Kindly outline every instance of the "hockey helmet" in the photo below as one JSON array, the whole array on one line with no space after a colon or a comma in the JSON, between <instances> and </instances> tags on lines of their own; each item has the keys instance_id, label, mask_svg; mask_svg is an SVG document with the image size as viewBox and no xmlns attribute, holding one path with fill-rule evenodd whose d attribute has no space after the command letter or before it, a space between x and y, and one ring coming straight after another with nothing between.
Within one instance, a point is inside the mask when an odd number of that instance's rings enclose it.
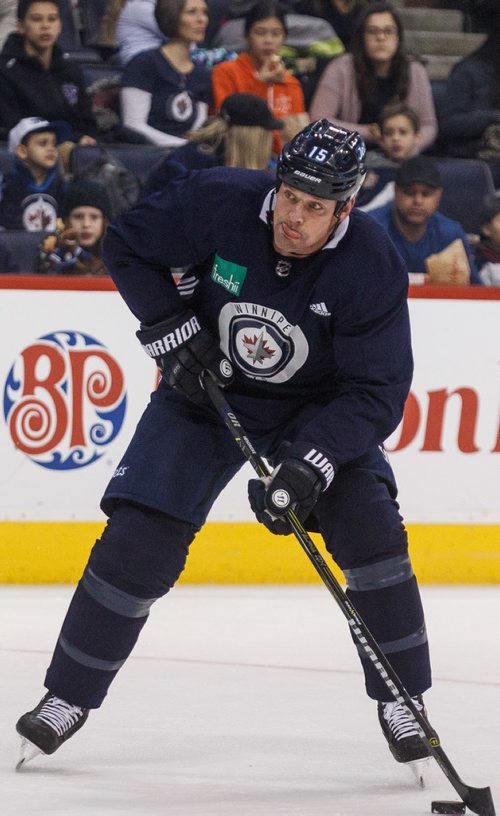
<instances>
[{"instance_id":1,"label":"hockey helmet","mask_svg":"<svg viewBox=\"0 0 500 816\"><path fill-rule=\"evenodd\" d=\"M366 173L364 162L366 147L359 133L335 126L325 118L308 125L283 147L278 160L277 171L278 183L283 182L291 187L322 198L345 202L357 194L364 180Z\"/></svg>"}]
</instances>

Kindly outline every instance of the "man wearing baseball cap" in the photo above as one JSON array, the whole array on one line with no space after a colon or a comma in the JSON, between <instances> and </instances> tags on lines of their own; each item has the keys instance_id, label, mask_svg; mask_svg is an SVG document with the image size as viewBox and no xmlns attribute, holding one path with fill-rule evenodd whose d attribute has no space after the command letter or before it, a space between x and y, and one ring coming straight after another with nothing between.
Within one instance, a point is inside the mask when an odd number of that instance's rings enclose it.
<instances>
[{"instance_id":1,"label":"man wearing baseball cap","mask_svg":"<svg viewBox=\"0 0 500 816\"><path fill-rule=\"evenodd\" d=\"M429 282L450 285L469 283L476 284L480 282L467 237L460 223L445 216L438 211L442 193L442 183L437 162L428 156L417 156L407 160L399 166L395 178L394 200L379 208L370 211L370 215L385 228L399 252L405 260L410 276L410 282L417 283Z\"/></svg>"},{"instance_id":2,"label":"man wearing baseball cap","mask_svg":"<svg viewBox=\"0 0 500 816\"><path fill-rule=\"evenodd\" d=\"M59 204L64 194L65 184L59 172L57 143L66 139L68 135L68 128L65 122L53 122L37 117L28 117L20 120L8 133L8 150L15 156L13 169L4 175L1 182L0 203L0 225L6 229L24 229L28 231L36 231L55 230Z\"/></svg>"}]
</instances>

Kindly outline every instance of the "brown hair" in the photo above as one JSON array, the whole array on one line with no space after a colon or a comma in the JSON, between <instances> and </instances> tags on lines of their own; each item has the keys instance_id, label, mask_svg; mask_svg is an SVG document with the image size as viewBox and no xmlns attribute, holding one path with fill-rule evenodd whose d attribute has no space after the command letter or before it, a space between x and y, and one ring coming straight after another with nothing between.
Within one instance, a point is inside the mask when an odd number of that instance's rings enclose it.
<instances>
[{"instance_id":1,"label":"brown hair","mask_svg":"<svg viewBox=\"0 0 500 816\"><path fill-rule=\"evenodd\" d=\"M388 119L392 118L399 115L404 116L408 119L413 129L414 133L419 133L421 125L420 118L416 110L402 102L385 105L380 112L378 119L378 123L381 131L383 132L384 126Z\"/></svg>"},{"instance_id":2,"label":"brown hair","mask_svg":"<svg viewBox=\"0 0 500 816\"><path fill-rule=\"evenodd\" d=\"M160 30L169 40L178 37L179 19L186 1L187 0L157 0L154 13L156 21Z\"/></svg>"},{"instance_id":3,"label":"brown hair","mask_svg":"<svg viewBox=\"0 0 500 816\"><path fill-rule=\"evenodd\" d=\"M356 26L350 44L350 50L353 56L356 83L361 102L367 101L374 98L376 87L376 79L371 62L367 56L365 48L365 32L370 18L373 14L388 13L392 16L398 31L398 47L391 61L389 77L396 80L395 93L392 102L405 100L408 92L409 74L409 60L404 49L404 33L401 19L390 3L376 2L370 4L357 20Z\"/></svg>"}]
</instances>

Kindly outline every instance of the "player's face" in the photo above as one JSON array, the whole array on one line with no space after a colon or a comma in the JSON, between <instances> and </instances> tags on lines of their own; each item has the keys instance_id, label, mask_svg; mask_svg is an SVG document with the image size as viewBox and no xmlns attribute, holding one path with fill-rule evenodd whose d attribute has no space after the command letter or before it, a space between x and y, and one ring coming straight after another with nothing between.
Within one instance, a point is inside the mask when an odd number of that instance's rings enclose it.
<instances>
[{"instance_id":1,"label":"player's face","mask_svg":"<svg viewBox=\"0 0 500 816\"><path fill-rule=\"evenodd\" d=\"M24 36L25 42L28 52L32 49L36 52L44 51L52 47L57 40L61 32L61 21L58 7L54 3L48 2L36 2L31 5L28 10L24 20L17 23L18 32Z\"/></svg>"},{"instance_id":2,"label":"player's face","mask_svg":"<svg viewBox=\"0 0 500 816\"><path fill-rule=\"evenodd\" d=\"M248 50L253 59L258 66L269 61L270 57L278 53L282 46L285 38L285 34L283 26L280 20L273 17L256 21L251 28L247 37Z\"/></svg>"},{"instance_id":3,"label":"player's face","mask_svg":"<svg viewBox=\"0 0 500 816\"><path fill-rule=\"evenodd\" d=\"M72 210L68 219L66 226L75 230L77 244L88 249L94 246L102 237L104 230L104 216L100 209L89 206L80 206Z\"/></svg>"},{"instance_id":4,"label":"player's face","mask_svg":"<svg viewBox=\"0 0 500 816\"><path fill-rule=\"evenodd\" d=\"M398 29L395 20L390 12L370 14L366 20L364 32L364 47L367 58L375 63L387 63L392 59L398 47L399 41Z\"/></svg>"},{"instance_id":5,"label":"player's face","mask_svg":"<svg viewBox=\"0 0 500 816\"><path fill-rule=\"evenodd\" d=\"M179 38L187 42L201 43L205 39L205 35L208 23L208 15L207 6L204 0L186 0L179 17L178 28L178 34Z\"/></svg>"},{"instance_id":6,"label":"player's face","mask_svg":"<svg viewBox=\"0 0 500 816\"><path fill-rule=\"evenodd\" d=\"M428 219L438 208L440 201L442 192L442 188L435 188L429 185L420 183L414 183L404 187L395 186L395 207L398 215L404 222L415 226L424 224Z\"/></svg>"},{"instance_id":7,"label":"player's face","mask_svg":"<svg viewBox=\"0 0 500 816\"><path fill-rule=\"evenodd\" d=\"M17 151L22 159L29 161L31 164L46 170L53 168L57 161L58 157L56 138L55 134L50 132L42 132L30 135L27 145L20 146L21 150Z\"/></svg>"},{"instance_id":8,"label":"player's face","mask_svg":"<svg viewBox=\"0 0 500 816\"><path fill-rule=\"evenodd\" d=\"M335 214L336 201L316 197L282 184L277 193L273 221L273 236L275 251L284 256L307 256L319 250L329 239L337 223L345 219L354 205L351 201L337 218Z\"/></svg>"},{"instance_id":9,"label":"player's face","mask_svg":"<svg viewBox=\"0 0 500 816\"><path fill-rule=\"evenodd\" d=\"M414 130L411 122L404 114L399 114L386 120L383 126L381 140L381 146L388 157L394 161L399 162L413 156L420 141L420 136Z\"/></svg>"}]
</instances>

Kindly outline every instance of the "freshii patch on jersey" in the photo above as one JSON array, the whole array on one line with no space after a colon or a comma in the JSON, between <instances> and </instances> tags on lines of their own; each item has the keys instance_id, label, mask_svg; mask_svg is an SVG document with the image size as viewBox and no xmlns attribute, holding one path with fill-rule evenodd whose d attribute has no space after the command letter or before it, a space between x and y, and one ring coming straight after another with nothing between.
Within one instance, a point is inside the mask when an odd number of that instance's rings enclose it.
<instances>
[{"instance_id":1,"label":"freshii patch on jersey","mask_svg":"<svg viewBox=\"0 0 500 816\"><path fill-rule=\"evenodd\" d=\"M211 276L213 281L224 288L231 294L239 296L241 291L242 286L247 273L247 267L242 266L233 262L227 261L216 254L214 260Z\"/></svg>"}]
</instances>

